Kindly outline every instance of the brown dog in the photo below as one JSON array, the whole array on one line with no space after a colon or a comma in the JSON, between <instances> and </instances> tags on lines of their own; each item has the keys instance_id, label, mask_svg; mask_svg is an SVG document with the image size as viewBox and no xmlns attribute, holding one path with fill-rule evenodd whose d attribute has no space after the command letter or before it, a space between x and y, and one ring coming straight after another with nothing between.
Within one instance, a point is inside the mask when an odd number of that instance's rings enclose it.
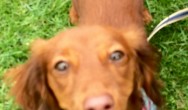
<instances>
[{"instance_id":1,"label":"brown dog","mask_svg":"<svg viewBox=\"0 0 188 110\"><path fill-rule=\"evenodd\" d=\"M90 26L88 27L79 27L63 32L48 40L39 40L33 43L29 60L24 64L16 68L9 71L9 78L12 77L12 81L14 85L12 88L12 92L15 97L17 102L21 105L24 110L141 110L144 105L141 89L144 89L148 96L152 99L155 104L160 105L161 99L159 92L159 88L157 80L155 79L156 65L158 61L157 53L153 50L145 38L145 33L138 28L129 26L126 30L115 29L106 27L94 26Z\"/></svg>"},{"instance_id":2,"label":"brown dog","mask_svg":"<svg viewBox=\"0 0 188 110\"><path fill-rule=\"evenodd\" d=\"M146 40L144 28L144 22L149 21L151 17L147 10L144 7L143 0L73 0L73 6L70 11L71 21L80 25L90 25L83 27L78 27L61 33L49 40L39 40L33 43L31 55L28 61L24 64L10 71L9 74L14 84L12 91L13 95L15 95L16 101L22 106L24 110L139 110L143 109L144 103L142 92L143 89L153 102L159 107L161 103L161 99L159 91L159 83L155 78L155 74L158 62L158 56ZM101 26L91 26L93 25L103 25ZM107 26L113 27L115 28L110 28Z\"/></svg>"},{"instance_id":3,"label":"brown dog","mask_svg":"<svg viewBox=\"0 0 188 110\"><path fill-rule=\"evenodd\" d=\"M70 15L71 21L73 24L88 25L98 24L99 25L104 25L123 28L128 26L136 24L135 25L143 27L144 23L148 23L150 22L152 18L150 14L144 6L144 0L72 0L72 7L70 11Z\"/></svg>"}]
</instances>

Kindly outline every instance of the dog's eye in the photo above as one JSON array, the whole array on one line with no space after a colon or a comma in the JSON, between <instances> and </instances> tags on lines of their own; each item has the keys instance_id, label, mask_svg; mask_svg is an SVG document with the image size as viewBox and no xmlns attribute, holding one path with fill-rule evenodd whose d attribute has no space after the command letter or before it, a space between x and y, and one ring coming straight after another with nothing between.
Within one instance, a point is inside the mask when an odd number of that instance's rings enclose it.
<instances>
[{"instance_id":1,"label":"dog's eye","mask_svg":"<svg viewBox=\"0 0 188 110\"><path fill-rule=\"evenodd\" d=\"M64 61L60 61L56 63L55 68L56 70L61 71L66 71L69 67L68 63Z\"/></svg>"},{"instance_id":2,"label":"dog's eye","mask_svg":"<svg viewBox=\"0 0 188 110\"><path fill-rule=\"evenodd\" d=\"M110 60L113 61L117 61L121 60L124 56L124 53L122 51L118 50L114 51L110 56Z\"/></svg>"}]
</instances>

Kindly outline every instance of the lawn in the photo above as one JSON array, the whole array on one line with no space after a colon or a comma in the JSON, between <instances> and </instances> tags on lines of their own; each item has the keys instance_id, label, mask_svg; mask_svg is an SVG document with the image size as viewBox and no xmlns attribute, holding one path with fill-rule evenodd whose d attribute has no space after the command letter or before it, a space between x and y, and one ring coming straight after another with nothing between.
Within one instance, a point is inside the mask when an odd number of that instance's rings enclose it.
<instances>
[{"instance_id":1,"label":"lawn","mask_svg":"<svg viewBox=\"0 0 188 110\"><path fill-rule=\"evenodd\" d=\"M26 61L28 54L29 45L34 39L39 38L50 38L58 32L67 28L67 27L71 27L69 20L68 13L70 5L70 0L0 0L0 110L19 110L18 106L14 104L13 99L8 96L8 89L6 85L2 82L3 76L5 72L8 68L13 67ZM164 87L162 93L165 99L165 108L168 110L188 110L188 19L184 20L166 27L157 33L151 41L151 43L157 47L161 51L162 55L162 59L160 69L160 77L164 83ZM150 33L155 26L163 19L174 12L181 9L188 7L188 0L146 0L146 5L149 9L153 17L152 23L147 26L148 33Z\"/></svg>"}]
</instances>

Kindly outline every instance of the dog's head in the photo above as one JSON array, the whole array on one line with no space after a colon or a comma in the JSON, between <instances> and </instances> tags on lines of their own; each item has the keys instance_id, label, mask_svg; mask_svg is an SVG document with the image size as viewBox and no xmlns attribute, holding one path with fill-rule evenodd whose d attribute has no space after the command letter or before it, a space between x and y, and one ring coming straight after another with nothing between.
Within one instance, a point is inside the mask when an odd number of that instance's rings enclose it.
<instances>
[{"instance_id":1,"label":"dog's head","mask_svg":"<svg viewBox=\"0 0 188 110\"><path fill-rule=\"evenodd\" d=\"M12 89L18 103L19 103L27 110L38 110L36 109L45 110L43 109L58 110L62 109L71 110L120 110L141 109L142 105L143 105L141 93L141 89L144 88L147 94L156 104L160 103L159 89L157 80L155 79L156 65L158 61L156 51L154 51L146 40L144 31L134 27L123 30L117 30L112 28L95 26L93 27L79 27L71 29L61 33L54 37L48 40L38 40L33 43L31 51L32 54L27 62L19 67L10 71L11 74L16 73L14 78L15 84Z\"/></svg>"}]
</instances>

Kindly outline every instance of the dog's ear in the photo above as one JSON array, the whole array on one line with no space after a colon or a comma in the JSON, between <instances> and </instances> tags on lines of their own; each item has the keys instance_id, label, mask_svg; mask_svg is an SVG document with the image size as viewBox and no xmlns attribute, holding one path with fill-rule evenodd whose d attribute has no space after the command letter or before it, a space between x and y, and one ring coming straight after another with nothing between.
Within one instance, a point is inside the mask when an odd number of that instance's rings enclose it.
<instances>
[{"instance_id":1,"label":"dog's ear","mask_svg":"<svg viewBox=\"0 0 188 110\"><path fill-rule=\"evenodd\" d=\"M157 78L158 67L160 59L160 55L158 51L150 45L148 41L147 40L146 35L144 30L136 29L136 31L134 27L134 29L130 29L125 35L126 40L130 47L134 50L135 58L137 66L135 67L136 69L136 75L135 82L137 83L136 85L137 87L135 88L136 90L137 91L141 89L144 89L146 93L154 102L156 104L159 106L161 106L162 100L160 93L161 84Z\"/></svg>"},{"instance_id":2,"label":"dog's ear","mask_svg":"<svg viewBox=\"0 0 188 110\"><path fill-rule=\"evenodd\" d=\"M162 99L160 94L161 84L159 81L158 75L156 73L158 72L158 68L160 59L160 56L157 50L155 49L146 41L147 42L142 42L146 44L142 44L144 45L140 47L136 50L138 65L139 73L138 77L141 77L137 79L141 80L138 82L140 83L139 85L145 90L147 94L152 100L156 104L161 107Z\"/></svg>"},{"instance_id":3,"label":"dog's ear","mask_svg":"<svg viewBox=\"0 0 188 110\"><path fill-rule=\"evenodd\" d=\"M41 106L48 105L46 103L47 98L50 98L49 93L47 92L49 92L46 81L47 67L46 65L47 57L48 54L46 54L47 50L47 42L44 40L39 39L41 40L36 40L32 45L31 51L31 55L26 63L19 66L8 71L8 80L10 80L13 84L11 89L11 93L15 96L16 103L17 102L26 110L37 110L42 107L39 106Z\"/></svg>"}]
</instances>

